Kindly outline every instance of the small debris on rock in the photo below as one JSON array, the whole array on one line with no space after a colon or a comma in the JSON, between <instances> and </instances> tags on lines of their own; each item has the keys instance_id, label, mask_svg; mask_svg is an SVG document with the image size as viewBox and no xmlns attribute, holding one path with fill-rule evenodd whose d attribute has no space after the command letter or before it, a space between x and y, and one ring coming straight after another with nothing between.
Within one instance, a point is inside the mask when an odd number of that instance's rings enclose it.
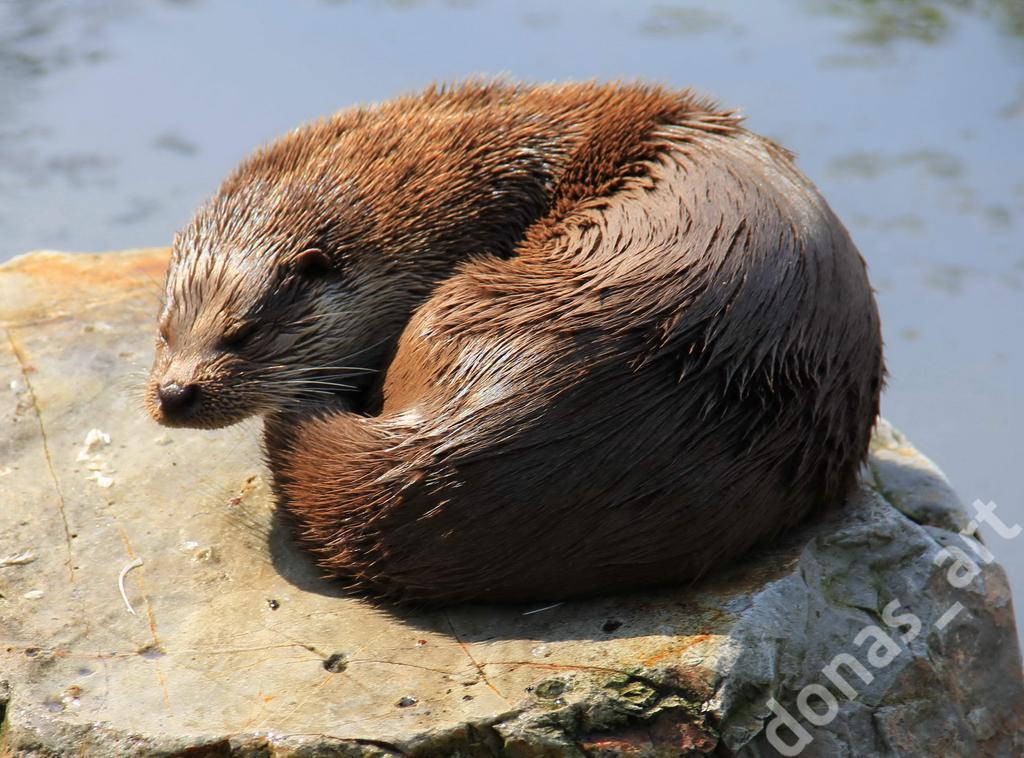
<instances>
[{"instance_id":1,"label":"small debris on rock","mask_svg":"<svg viewBox=\"0 0 1024 758\"><path fill-rule=\"evenodd\" d=\"M80 698L82 691L81 687L76 684L72 684L65 689L61 696L60 701L64 708L76 708L80 706Z\"/></svg>"},{"instance_id":2,"label":"small debris on rock","mask_svg":"<svg viewBox=\"0 0 1024 758\"><path fill-rule=\"evenodd\" d=\"M100 488L110 488L115 482L109 474L113 473L109 468L107 463L99 454L99 449L110 445L111 439L108 434L97 428L93 428L86 434L83 446L79 450L75 462L86 462L86 468L93 472L85 479L95 482Z\"/></svg>"},{"instance_id":3,"label":"small debris on rock","mask_svg":"<svg viewBox=\"0 0 1024 758\"><path fill-rule=\"evenodd\" d=\"M276 610L281 606L278 600L271 598L267 598L266 603L270 610Z\"/></svg>"},{"instance_id":4,"label":"small debris on rock","mask_svg":"<svg viewBox=\"0 0 1024 758\"><path fill-rule=\"evenodd\" d=\"M155 660L164 656L167 652L159 645L154 643L150 643L138 649L137 654L141 657L147 660Z\"/></svg>"},{"instance_id":5,"label":"small debris on rock","mask_svg":"<svg viewBox=\"0 0 1024 758\"><path fill-rule=\"evenodd\" d=\"M137 615L128 598L125 590L124 581L127 574L132 570L143 565L143 560L137 557L133 561L122 568L119 574L117 582L120 593L128 612L133 616Z\"/></svg>"},{"instance_id":6,"label":"small debris on rock","mask_svg":"<svg viewBox=\"0 0 1024 758\"><path fill-rule=\"evenodd\" d=\"M23 593L23 598L29 600L36 600L41 599L44 595L44 591L37 589Z\"/></svg>"},{"instance_id":7,"label":"small debris on rock","mask_svg":"<svg viewBox=\"0 0 1024 758\"><path fill-rule=\"evenodd\" d=\"M424 639L418 639L415 644L417 647L421 647L427 645L427 641Z\"/></svg>"},{"instance_id":8,"label":"small debris on rock","mask_svg":"<svg viewBox=\"0 0 1024 758\"><path fill-rule=\"evenodd\" d=\"M219 557L216 550L212 545L194 549L191 556L193 562L204 562L219 563Z\"/></svg>"},{"instance_id":9,"label":"small debris on rock","mask_svg":"<svg viewBox=\"0 0 1024 758\"><path fill-rule=\"evenodd\" d=\"M173 440L167 435L165 434L157 437L153 439L154 444L161 446L166 446L172 444Z\"/></svg>"},{"instance_id":10,"label":"small debris on rock","mask_svg":"<svg viewBox=\"0 0 1024 758\"><path fill-rule=\"evenodd\" d=\"M8 566L23 565L31 563L37 559L36 553L33 550L29 549L18 553L6 556L0 558L0 568Z\"/></svg>"},{"instance_id":11,"label":"small debris on rock","mask_svg":"<svg viewBox=\"0 0 1024 758\"><path fill-rule=\"evenodd\" d=\"M83 447L78 451L77 461L86 461L91 460L99 447L108 446L111 442L111 438L108 434L97 428L92 428L86 435Z\"/></svg>"},{"instance_id":12,"label":"small debris on rock","mask_svg":"<svg viewBox=\"0 0 1024 758\"><path fill-rule=\"evenodd\" d=\"M553 609L563 605L563 602L559 602L545 606L528 611L522 613L523 616L539 613Z\"/></svg>"},{"instance_id":13,"label":"small debris on rock","mask_svg":"<svg viewBox=\"0 0 1024 758\"><path fill-rule=\"evenodd\" d=\"M323 668L332 673L340 673L346 670L348 665L347 656L343 653L337 652L332 654L323 661Z\"/></svg>"},{"instance_id":14,"label":"small debris on rock","mask_svg":"<svg viewBox=\"0 0 1024 758\"><path fill-rule=\"evenodd\" d=\"M110 488L114 483L113 478L105 475L99 471L95 471L89 476L85 478L90 481L94 481L100 488Z\"/></svg>"},{"instance_id":15,"label":"small debris on rock","mask_svg":"<svg viewBox=\"0 0 1024 758\"><path fill-rule=\"evenodd\" d=\"M418 699L412 696L405 696L398 700L396 705L401 708L405 708L410 707L418 703Z\"/></svg>"}]
</instances>

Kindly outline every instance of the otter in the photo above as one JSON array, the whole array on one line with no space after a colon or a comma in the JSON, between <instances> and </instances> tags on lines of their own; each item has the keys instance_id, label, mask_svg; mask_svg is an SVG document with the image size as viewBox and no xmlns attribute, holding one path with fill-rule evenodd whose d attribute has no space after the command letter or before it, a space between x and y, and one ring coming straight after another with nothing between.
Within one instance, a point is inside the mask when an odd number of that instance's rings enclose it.
<instances>
[{"instance_id":1,"label":"otter","mask_svg":"<svg viewBox=\"0 0 1024 758\"><path fill-rule=\"evenodd\" d=\"M865 264L846 230L785 149L743 128L739 117L694 94L641 84L520 85L496 81L438 87L373 106L348 109L293 131L245 160L175 238L147 396L148 410L161 425L217 428L260 414L276 502L321 567L358 592L404 603L443 605L467 601L545 601L691 582L849 494L866 455L885 373L879 319Z\"/></svg>"}]
</instances>

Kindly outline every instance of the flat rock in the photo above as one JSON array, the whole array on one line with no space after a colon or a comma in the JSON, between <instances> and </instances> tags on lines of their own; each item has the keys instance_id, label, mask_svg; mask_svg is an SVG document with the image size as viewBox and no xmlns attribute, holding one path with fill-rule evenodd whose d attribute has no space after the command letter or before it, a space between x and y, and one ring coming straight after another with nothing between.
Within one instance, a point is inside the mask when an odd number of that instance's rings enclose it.
<instances>
[{"instance_id":1,"label":"flat rock","mask_svg":"<svg viewBox=\"0 0 1024 758\"><path fill-rule=\"evenodd\" d=\"M141 411L141 386L149 362L166 249L99 255L32 254L0 267L0 705L4 718L0 755L600 755L777 755L770 733L791 745L806 730L805 755L1012 755L1024 751L1024 684L1009 591L1002 569L980 557L986 550L957 532L974 526L937 468L883 422L861 488L849 502L695 587L539 607L473 606L434 612L395 611L342 593L290 544L272 509L254 423L218 432L161 430ZM785 711L793 722L782 729L775 713ZM840 655L837 680L826 672Z\"/></svg>"}]
</instances>

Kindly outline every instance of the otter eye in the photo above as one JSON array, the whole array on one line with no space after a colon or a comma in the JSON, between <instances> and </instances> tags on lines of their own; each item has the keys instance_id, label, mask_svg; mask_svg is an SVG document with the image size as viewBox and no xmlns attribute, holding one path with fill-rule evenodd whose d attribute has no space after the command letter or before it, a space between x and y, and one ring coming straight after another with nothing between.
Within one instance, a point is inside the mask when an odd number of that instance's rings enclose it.
<instances>
[{"instance_id":1,"label":"otter eye","mask_svg":"<svg viewBox=\"0 0 1024 758\"><path fill-rule=\"evenodd\" d=\"M331 272L332 268L332 264L328 255L321 250L316 248L311 248L302 252L295 257L292 264L293 268L299 275L312 278L321 277Z\"/></svg>"},{"instance_id":2,"label":"otter eye","mask_svg":"<svg viewBox=\"0 0 1024 758\"><path fill-rule=\"evenodd\" d=\"M256 330L256 326L254 322L247 322L234 325L227 330L220 339L219 344L220 348L226 350L234 350L243 347L250 339Z\"/></svg>"}]
</instances>

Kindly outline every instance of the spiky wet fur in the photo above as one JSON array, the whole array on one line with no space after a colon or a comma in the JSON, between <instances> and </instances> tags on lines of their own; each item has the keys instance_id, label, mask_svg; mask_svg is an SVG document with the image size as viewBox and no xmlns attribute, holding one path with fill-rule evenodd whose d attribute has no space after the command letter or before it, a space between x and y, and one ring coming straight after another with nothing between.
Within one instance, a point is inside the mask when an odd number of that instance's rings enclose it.
<instances>
[{"instance_id":1,"label":"spiky wet fur","mask_svg":"<svg viewBox=\"0 0 1024 758\"><path fill-rule=\"evenodd\" d=\"M154 366L154 383L179 373L214 381L209 394L228 398L191 425L215 427L252 413L266 414L266 450L280 507L294 519L297 536L329 571L361 590L411 602L553 599L689 580L735 557L816 509L844 500L865 457L884 375L878 315L861 257L829 207L780 147L743 129L735 116L687 93L637 85L576 84L538 87L472 83L351 110L296 130L244 162L176 240L162 321L168 338ZM270 368L317 373L358 388L362 414L345 407L344 392L325 397L277 386ZM234 322L256 323L258 335L246 349L218 349L218 341ZM311 247L328 255L330 270L305 277L291 262ZM329 367L381 370L380 383Z\"/></svg>"}]
</instances>

